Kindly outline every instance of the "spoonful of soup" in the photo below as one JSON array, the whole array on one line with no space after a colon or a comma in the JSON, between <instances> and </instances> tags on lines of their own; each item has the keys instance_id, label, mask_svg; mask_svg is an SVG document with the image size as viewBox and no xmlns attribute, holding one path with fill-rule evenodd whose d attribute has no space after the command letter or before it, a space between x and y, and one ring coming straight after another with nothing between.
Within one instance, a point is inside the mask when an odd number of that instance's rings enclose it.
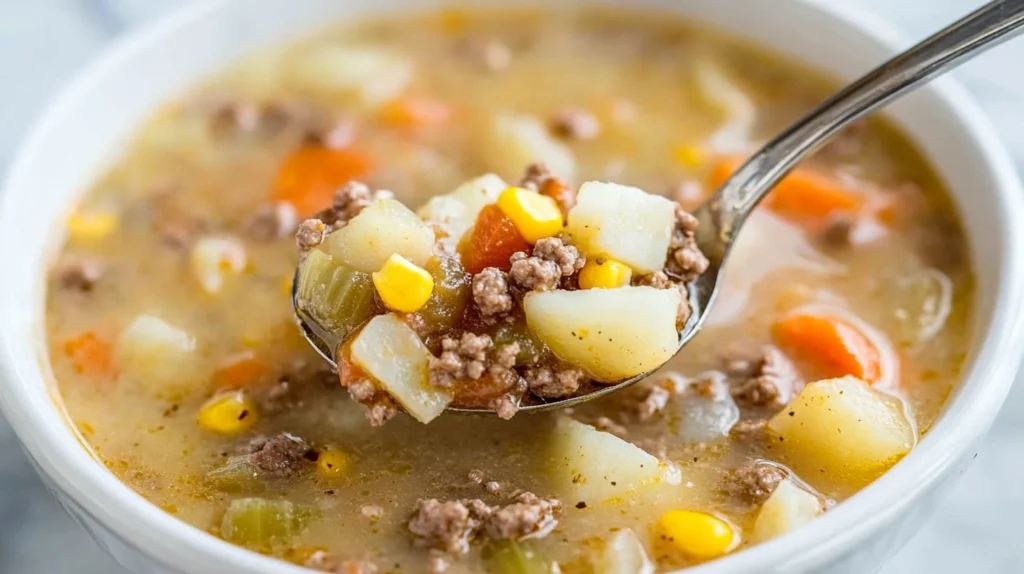
<instances>
[{"instance_id":1,"label":"spoonful of soup","mask_svg":"<svg viewBox=\"0 0 1024 574\"><path fill-rule=\"evenodd\" d=\"M401 409L424 424L446 411L492 412L505 419L519 413L569 406L627 387L657 370L697 334L714 301L723 268L737 235L754 208L775 188L772 201L799 206L822 203L821 195L802 183L784 179L795 165L848 125L936 75L997 44L1024 26L1024 2L996 1L962 19L848 85L742 162L698 209L689 214L676 202L628 185L591 181L575 187L551 174L542 164L530 165L518 185L510 185L494 174L480 176L414 211L385 193L352 181L338 190L332 205L301 225L296 238L303 257L293 280L293 306L307 340L333 366L353 397L371 409L371 421L382 422Z\"/></svg>"}]
</instances>

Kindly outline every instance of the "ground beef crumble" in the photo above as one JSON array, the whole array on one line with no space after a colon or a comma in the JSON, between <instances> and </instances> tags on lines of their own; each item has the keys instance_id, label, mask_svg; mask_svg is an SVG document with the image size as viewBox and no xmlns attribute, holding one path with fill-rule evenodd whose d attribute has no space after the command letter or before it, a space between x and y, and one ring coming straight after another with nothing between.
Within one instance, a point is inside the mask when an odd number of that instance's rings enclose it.
<instances>
[{"instance_id":1,"label":"ground beef crumble","mask_svg":"<svg viewBox=\"0 0 1024 574\"><path fill-rule=\"evenodd\" d=\"M532 255L528 255L524 252L517 252L511 258L511 267L509 276L513 284L526 290L549 290L557 288L563 277L568 277L580 271L586 263L586 259L576 247L565 244L559 237L540 239L535 245Z\"/></svg>"},{"instance_id":2,"label":"ground beef crumble","mask_svg":"<svg viewBox=\"0 0 1024 574\"><path fill-rule=\"evenodd\" d=\"M781 467L775 464L766 462L759 462L731 470L726 476L722 484L722 492L731 499L738 501L753 507L759 506L773 493L779 482L787 477L787 472Z\"/></svg>"},{"instance_id":3,"label":"ground beef crumble","mask_svg":"<svg viewBox=\"0 0 1024 574\"><path fill-rule=\"evenodd\" d=\"M684 282L690 282L706 271L709 265L709 260L699 249L694 236L698 223L697 219L677 204L675 212L676 216L676 222L670 242L666 266L666 270L676 275Z\"/></svg>"},{"instance_id":4,"label":"ground beef crumble","mask_svg":"<svg viewBox=\"0 0 1024 574\"><path fill-rule=\"evenodd\" d=\"M291 203L281 201L261 206L245 225L248 236L258 240L269 240L287 236L296 233L298 224L298 214ZM303 247L300 242L300 250Z\"/></svg>"},{"instance_id":5,"label":"ground beef crumble","mask_svg":"<svg viewBox=\"0 0 1024 574\"><path fill-rule=\"evenodd\" d=\"M552 133L567 140L586 141L595 139L601 133L601 124L597 117L588 111L580 108L565 108L553 115L549 123L549 127Z\"/></svg>"},{"instance_id":6,"label":"ground beef crumble","mask_svg":"<svg viewBox=\"0 0 1024 574\"><path fill-rule=\"evenodd\" d=\"M493 317L505 314L513 309L513 300L509 290L509 286L506 274L497 268L487 267L472 278L472 292L474 301L481 315L485 317Z\"/></svg>"},{"instance_id":7,"label":"ground beef crumble","mask_svg":"<svg viewBox=\"0 0 1024 574\"><path fill-rule=\"evenodd\" d=\"M91 291L94 286L100 279L105 271L105 267L101 262L91 259L82 259L63 264L57 274L60 285L66 289L82 292L86 292Z\"/></svg>"},{"instance_id":8,"label":"ground beef crumble","mask_svg":"<svg viewBox=\"0 0 1024 574\"><path fill-rule=\"evenodd\" d=\"M255 467L265 475L280 478L291 476L301 471L310 461L307 454L313 451L308 444L298 437L285 432L272 437L260 436L255 437L242 447L242 454L249 454L249 459Z\"/></svg>"},{"instance_id":9,"label":"ground beef crumble","mask_svg":"<svg viewBox=\"0 0 1024 574\"><path fill-rule=\"evenodd\" d=\"M346 382L346 386L352 399L356 402L367 406L366 418L374 428L381 426L396 415L398 411L398 406L388 394L379 390L369 379L361 378Z\"/></svg>"},{"instance_id":10,"label":"ground beef crumble","mask_svg":"<svg viewBox=\"0 0 1024 574\"><path fill-rule=\"evenodd\" d=\"M296 243L300 253L304 254L318 246L322 243L327 231L327 227L323 221L314 218L303 221L298 227L296 234Z\"/></svg>"},{"instance_id":11,"label":"ground beef crumble","mask_svg":"<svg viewBox=\"0 0 1024 574\"><path fill-rule=\"evenodd\" d=\"M559 500L552 498L542 498L528 492L523 492L512 503L502 506L491 506L478 499L467 499L441 502L435 499L422 500L418 503L408 524L408 528L413 535L417 545L436 549L453 555L466 554L473 539L482 534L493 540L507 540L545 536L556 526L562 506Z\"/></svg>"},{"instance_id":12,"label":"ground beef crumble","mask_svg":"<svg viewBox=\"0 0 1024 574\"><path fill-rule=\"evenodd\" d=\"M557 398L569 396L574 393L587 378L582 370L575 368L555 368L544 366L525 369L522 376L526 380L528 389L534 394L543 398Z\"/></svg>"},{"instance_id":13,"label":"ground beef crumble","mask_svg":"<svg viewBox=\"0 0 1024 574\"><path fill-rule=\"evenodd\" d=\"M727 362L726 368L732 380L730 387L731 394L741 409L764 408L775 410L780 409L794 397L803 383L796 368L788 358L778 349L772 346L767 346L762 349L759 357L755 360L733 359Z\"/></svg>"},{"instance_id":14,"label":"ground beef crumble","mask_svg":"<svg viewBox=\"0 0 1024 574\"><path fill-rule=\"evenodd\" d=\"M439 388L452 388L459 380L466 379L478 380L486 374L499 378L507 378L516 375L512 370L515 364L515 358L519 351L519 343L512 343L495 347L492 338L487 335L477 335L466 332L459 338L447 336L442 339L442 352L440 357L432 357L430 361L430 380L432 385Z\"/></svg>"}]
</instances>

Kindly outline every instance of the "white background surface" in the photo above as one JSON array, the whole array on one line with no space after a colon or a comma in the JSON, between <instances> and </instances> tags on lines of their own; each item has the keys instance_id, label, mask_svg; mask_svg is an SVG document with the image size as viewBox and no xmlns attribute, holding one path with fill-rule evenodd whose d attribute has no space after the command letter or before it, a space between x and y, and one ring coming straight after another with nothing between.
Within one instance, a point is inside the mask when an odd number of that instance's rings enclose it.
<instances>
[{"instance_id":1,"label":"white background surface","mask_svg":"<svg viewBox=\"0 0 1024 574\"><path fill-rule=\"evenodd\" d=\"M961 479L955 493L934 509L934 519L882 574L940 574L970 572L989 574L1024 572L1024 550L1019 527L1024 505L1024 385L1018 384L970 471ZM150 20L182 3L178 0L0 0L0 173L4 170L20 138L53 92L115 36ZM62 511L35 476L9 428L0 417L0 544L0 574L119 574L123 573ZM983 56L956 73L982 104L1016 158L1024 167L1024 37ZM981 0L830 0L859 3L893 21L912 38L919 38L981 4Z\"/></svg>"}]
</instances>

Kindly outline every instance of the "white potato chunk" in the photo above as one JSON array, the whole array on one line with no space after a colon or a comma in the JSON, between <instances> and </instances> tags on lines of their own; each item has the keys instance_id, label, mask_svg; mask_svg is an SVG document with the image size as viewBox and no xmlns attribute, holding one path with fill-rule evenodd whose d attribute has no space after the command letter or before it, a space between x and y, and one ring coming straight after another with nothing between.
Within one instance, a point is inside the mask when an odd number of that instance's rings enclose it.
<instances>
[{"instance_id":1,"label":"white potato chunk","mask_svg":"<svg viewBox=\"0 0 1024 574\"><path fill-rule=\"evenodd\" d=\"M888 469L913 448L916 438L915 430L907 418L900 400L876 390L853 376L812 382L779 413L769 421L768 428L775 438L774 444L790 466L810 481L823 480L855 488L865 485Z\"/></svg>"},{"instance_id":2,"label":"white potato chunk","mask_svg":"<svg viewBox=\"0 0 1024 574\"><path fill-rule=\"evenodd\" d=\"M629 527L615 532L605 541L600 553L596 558L594 565L594 574L654 574L655 568L637 535Z\"/></svg>"},{"instance_id":3,"label":"white potato chunk","mask_svg":"<svg viewBox=\"0 0 1024 574\"><path fill-rule=\"evenodd\" d=\"M533 291L524 296L524 306L528 328L561 359L582 369L597 382L615 382L656 369L675 354L679 340L676 324L676 314L681 301L681 293L675 289L659 289L643 286L629 286L612 289Z\"/></svg>"},{"instance_id":4,"label":"white potato chunk","mask_svg":"<svg viewBox=\"0 0 1024 574\"><path fill-rule=\"evenodd\" d=\"M297 55L290 68L292 79L302 88L324 97L349 96L368 106L376 106L401 95L412 81L414 74L413 65L410 60L387 50L370 47L359 47L330 44Z\"/></svg>"},{"instance_id":5,"label":"white potato chunk","mask_svg":"<svg viewBox=\"0 0 1024 574\"><path fill-rule=\"evenodd\" d=\"M417 211L419 215L425 221L436 224L444 228L448 234L448 241L456 244L473 224L483 207L496 202L498 195L508 187L507 183L496 174L487 174L462 184L451 193L433 197Z\"/></svg>"},{"instance_id":6,"label":"white potato chunk","mask_svg":"<svg viewBox=\"0 0 1024 574\"><path fill-rule=\"evenodd\" d=\"M351 361L368 374L412 416L421 423L428 423L442 413L452 399L451 393L431 386L429 382L429 361L431 354L415 332L394 314L376 316L361 330L351 345Z\"/></svg>"},{"instance_id":7,"label":"white potato chunk","mask_svg":"<svg viewBox=\"0 0 1024 574\"><path fill-rule=\"evenodd\" d=\"M490 139L482 151L487 162L497 171L507 177L518 177L529 163L544 162L554 174L563 179L573 180L576 170L576 161L574 155L570 149L552 136L544 122L538 118L530 115L509 113L498 115L491 126Z\"/></svg>"},{"instance_id":8,"label":"white potato chunk","mask_svg":"<svg viewBox=\"0 0 1024 574\"><path fill-rule=\"evenodd\" d=\"M629 266L640 275L661 270L664 266L675 221L675 204L664 197L649 194L638 188L611 183L587 182L580 187L575 207L569 213L566 231L570 242L591 258L603 256L615 259Z\"/></svg>"},{"instance_id":9,"label":"white potato chunk","mask_svg":"<svg viewBox=\"0 0 1024 574\"><path fill-rule=\"evenodd\" d=\"M433 231L414 213L395 199L381 199L374 202L340 229L327 236L322 247L329 254L359 271L370 273L378 271L389 257L396 253L420 267L424 266L432 255L435 239Z\"/></svg>"},{"instance_id":10,"label":"white potato chunk","mask_svg":"<svg viewBox=\"0 0 1024 574\"><path fill-rule=\"evenodd\" d=\"M199 359L194 336L156 316L140 315L122 331L115 347L115 362L120 375L156 393L180 391L201 378Z\"/></svg>"},{"instance_id":11,"label":"white potato chunk","mask_svg":"<svg viewBox=\"0 0 1024 574\"><path fill-rule=\"evenodd\" d=\"M591 426L568 419L561 420L553 433L551 450L553 467L550 474L555 489L570 500L583 501L590 506L606 503L621 503L661 484L678 485L682 481L679 469L662 461L634 445L606 432L600 431Z\"/></svg>"},{"instance_id":12,"label":"white potato chunk","mask_svg":"<svg viewBox=\"0 0 1024 574\"><path fill-rule=\"evenodd\" d=\"M752 538L752 542L763 542L794 530L812 521L824 511L820 498L799 486L793 480L787 478L780 482L770 497L763 504L754 523Z\"/></svg>"},{"instance_id":13,"label":"white potato chunk","mask_svg":"<svg viewBox=\"0 0 1024 574\"><path fill-rule=\"evenodd\" d=\"M244 245L236 239L228 237L205 237L198 240L193 246L190 253L190 268L193 275L203 290L209 294L219 294L223 288L226 278L230 275L236 275L244 270L247 262L247 255Z\"/></svg>"}]
</instances>

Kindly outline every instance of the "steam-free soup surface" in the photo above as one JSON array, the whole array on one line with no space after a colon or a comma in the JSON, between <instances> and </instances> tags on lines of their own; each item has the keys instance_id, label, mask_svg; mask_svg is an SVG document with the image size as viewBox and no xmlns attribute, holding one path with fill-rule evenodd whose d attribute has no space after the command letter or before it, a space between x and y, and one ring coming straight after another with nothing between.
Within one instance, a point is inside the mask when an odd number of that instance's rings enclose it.
<instances>
[{"instance_id":1,"label":"steam-free soup surface","mask_svg":"<svg viewBox=\"0 0 1024 574\"><path fill-rule=\"evenodd\" d=\"M371 19L250 56L162 108L140 128L115 165L94 184L67 221L67 239L49 279L47 321L52 366L72 420L95 456L130 487L179 519L237 544L312 568L345 571L541 572L636 572L646 558L663 571L709 560L802 526L869 483L901 458L931 425L954 384L967 349L972 281L965 240L943 186L907 140L883 122L853 127L785 180L747 225L727 269L724 290L705 329L661 373L638 386L571 411L511 418L442 415L427 426L402 413L379 428L299 336L288 297L297 259L294 234L298 221L330 203L334 190L352 179L389 191L412 208L488 172L516 185L528 163L542 162L573 189L588 180L615 181L663 195L692 210L754 147L828 94L828 83L802 67L766 56L764 51L665 17L586 12L448 13ZM633 559L632 566L612 566L615 557Z\"/></svg>"}]
</instances>

